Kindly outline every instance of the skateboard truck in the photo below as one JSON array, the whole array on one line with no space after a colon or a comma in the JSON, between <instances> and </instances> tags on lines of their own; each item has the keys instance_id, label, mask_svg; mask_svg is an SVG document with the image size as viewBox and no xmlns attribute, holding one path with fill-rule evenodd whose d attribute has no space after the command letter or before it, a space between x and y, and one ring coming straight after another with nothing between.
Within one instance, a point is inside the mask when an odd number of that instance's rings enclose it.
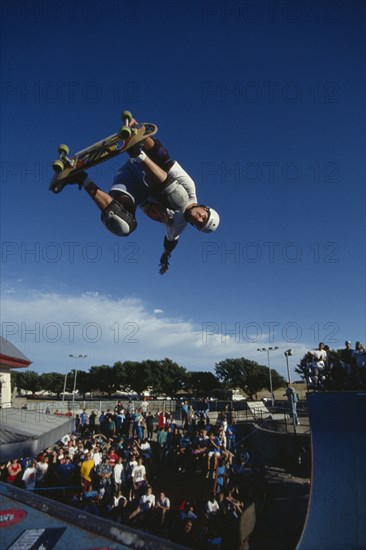
<instances>
[{"instance_id":1,"label":"skateboard truck","mask_svg":"<svg viewBox=\"0 0 366 550\"><path fill-rule=\"evenodd\" d=\"M59 155L59 159L53 162L52 166L54 171L57 172L61 172L68 165L72 166L72 161L68 156L69 152L69 148L66 144L61 144L58 148Z\"/></svg>"},{"instance_id":2,"label":"skateboard truck","mask_svg":"<svg viewBox=\"0 0 366 550\"><path fill-rule=\"evenodd\" d=\"M122 139L129 139L134 131L132 127L131 129L130 123L133 117L130 111L123 111L121 117L123 124L123 125L120 130L120 135Z\"/></svg>"}]
</instances>

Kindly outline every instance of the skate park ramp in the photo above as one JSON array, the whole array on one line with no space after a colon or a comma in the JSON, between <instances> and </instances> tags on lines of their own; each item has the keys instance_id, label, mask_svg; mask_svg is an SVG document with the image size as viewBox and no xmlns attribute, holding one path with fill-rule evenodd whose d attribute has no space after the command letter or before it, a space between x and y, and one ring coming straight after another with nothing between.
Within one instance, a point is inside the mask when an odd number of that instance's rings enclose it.
<instances>
[{"instance_id":1,"label":"skate park ramp","mask_svg":"<svg viewBox=\"0 0 366 550\"><path fill-rule=\"evenodd\" d=\"M309 550L366 549L366 392L336 392L307 394L312 444L312 473L310 497L305 525L296 550Z\"/></svg>"}]
</instances>

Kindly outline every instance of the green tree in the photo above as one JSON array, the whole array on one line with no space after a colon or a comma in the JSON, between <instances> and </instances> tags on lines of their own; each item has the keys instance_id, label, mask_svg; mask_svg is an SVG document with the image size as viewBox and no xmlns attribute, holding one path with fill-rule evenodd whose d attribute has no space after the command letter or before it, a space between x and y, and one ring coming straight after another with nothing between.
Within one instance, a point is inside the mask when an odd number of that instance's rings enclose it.
<instances>
[{"instance_id":1,"label":"green tree","mask_svg":"<svg viewBox=\"0 0 366 550\"><path fill-rule=\"evenodd\" d=\"M205 371L191 371L187 373L185 387L188 391L199 397L210 397L213 395L214 391L220 389L222 385L218 378L211 372Z\"/></svg>"},{"instance_id":2,"label":"green tree","mask_svg":"<svg viewBox=\"0 0 366 550\"><path fill-rule=\"evenodd\" d=\"M27 371L21 372L15 372L15 384L18 390L30 391L34 394L42 389L39 375L34 371Z\"/></svg>"},{"instance_id":3,"label":"green tree","mask_svg":"<svg viewBox=\"0 0 366 550\"><path fill-rule=\"evenodd\" d=\"M249 398L253 399L256 393L264 388L270 389L269 372L267 367L260 365L254 361L243 358L238 358L234 359L227 359L216 364L215 369L216 375L221 382L227 387L242 389ZM273 390L285 385L285 380L275 370L271 369Z\"/></svg>"},{"instance_id":4,"label":"green tree","mask_svg":"<svg viewBox=\"0 0 366 550\"><path fill-rule=\"evenodd\" d=\"M42 390L48 391L56 394L58 398L63 391L65 378L63 374L55 372L49 373L44 373L39 376L39 378Z\"/></svg>"},{"instance_id":5,"label":"green tree","mask_svg":"<svg viewBox=\"0 0 366 550\"><path fill-rule=\"evenodd\" d=\"M84 399L86 398L86 393L91 392L93 388L92 379L92 375L90 372L82 371L78 371L77 376L76 383L76 387L79 393L82 394ZM73 372L70 376L70 383L73 382L73 376L74 370ZM71 387L69 391L73 391Z\"/></svg>"},{"instance_id":6,"label":"green tree","mask_svg":"<svg viewBox=\"0 0 366 550\"><path fill-rule=\"evenodd\" d=\"M117 383L115 377L115 371L112 366L106 365L102 365L100 366L93 366L89 369L90 383L89 389L86 391L94 390L98 390L102 392L107 393L109 398L115 393Z\"/></svg>"},{"instance_id":7,"label":"green tree","mask_svg":"<svg viewBox=\"0 0 366 550\"><path fill-rule=\"evenodd\" d=\"M123 389L135 392L140 395L146 388L150 386L151 378L151 370L150 366L149 361L137 362L129 361L123 362L123 373L122 377L125 382Z\"/></svg>"},{"instance_id":8,"label":"green tree","mask_svg":"<svg viewBox=\"0 0 366 550\"><path fill-rule=\"evenodd\" d=\"M179 390L183 389L187 370L168 358L165 358L159 361L148 361L149 367L151 385L154 393L162 393L162 394L173 398Z\"/></svg>"}]
</instances>

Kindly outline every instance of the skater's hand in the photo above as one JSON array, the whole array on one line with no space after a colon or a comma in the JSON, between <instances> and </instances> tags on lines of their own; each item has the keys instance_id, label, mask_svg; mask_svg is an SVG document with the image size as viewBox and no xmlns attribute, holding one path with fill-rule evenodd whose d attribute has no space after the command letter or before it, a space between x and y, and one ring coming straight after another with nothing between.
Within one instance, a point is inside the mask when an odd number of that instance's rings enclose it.
<instances>
[{"instance_id":1,"label":"skater's hand","mask_svg":"<svg viewBox=\"0 0 366 550\"><path fill-rule=\"evenodd\" d=\"M168 271L169 265L169 261L168 261L170 256L166 253L164 252L161 257L160 260L159 271L162 275Z\"/></svg>"}]
</instances>

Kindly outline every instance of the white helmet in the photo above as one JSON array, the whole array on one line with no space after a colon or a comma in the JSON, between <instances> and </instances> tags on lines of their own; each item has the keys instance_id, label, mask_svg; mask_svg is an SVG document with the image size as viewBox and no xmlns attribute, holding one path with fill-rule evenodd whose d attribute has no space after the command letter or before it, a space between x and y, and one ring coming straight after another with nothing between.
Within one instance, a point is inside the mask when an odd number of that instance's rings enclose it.
<instances>
[{"instance_id":1,"label":"white helmet","mask_svg":"<svg viewBox=\"0 0 366 550\"><path fill-rule=\"evenodd\" d=\"M206 233L210 233L215 231L219 225L220 221L220 217L218 213L214 209L207 207L208 216L207 220L203 226L204 227L198 228L198 230Z\"/></svg>"}]
</instances>

